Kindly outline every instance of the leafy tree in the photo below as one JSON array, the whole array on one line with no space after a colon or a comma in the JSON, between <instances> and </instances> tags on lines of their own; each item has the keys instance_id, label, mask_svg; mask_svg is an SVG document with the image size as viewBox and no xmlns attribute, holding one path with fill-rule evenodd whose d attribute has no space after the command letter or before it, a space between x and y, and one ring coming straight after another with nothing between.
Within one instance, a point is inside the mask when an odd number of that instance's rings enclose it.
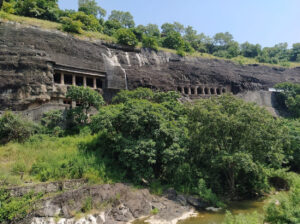
<instances>
[{"instance_id":1,"label":"leafy tree","mask_svg":"<svg viewBox=\"0 0 300 224\"><path fill-rule=\"evenodd\" d=\"M291 55L290 59L291 61L295 61L300 62L300 43L297 43L293 44L293 47L291 51Z\"/></svg>"},{"instance_id":2,"label":"leafy tree","mask_svg":"<svg viewBox=\"0 0 300 224\"><path fill-rule=\"evenodd\" d=\"M33 124L27 121L21 119L18 115L14 115L14 114L10 112L5 112L0 118L0 144L4 144L9 142L11 141L15 141L22 142L29 138L33 132L34 131Z\"/></svg>"},{"instance_id":3,"label":"leafy tree","mask_svg":"<svg viewBox=\"0 0 300 224\"><path fill-rule=\"evenodd\" d=\"M184 34L183 39L191 43L194 42L198 41L197 40L197 31L193 29L193 27L191 26L189 26L185 28L185 36Z\"/></svg>"},{"instance_id":4,"label":"leafy tree","mask_svg":"<svg viewBox=\"0 0 300 224\"><path fill-rule=\"evenodd\" d=\"M68 90L66 96L68 98L74 100L72 101L76 101L77 105L71 112L74 116L75 114L77 116L73 118L80 124L81 123L87 123L88 115L89 112L91 107L97 108L98 110L100 106L104 104L104 102L103 98L100 94L93 90L89 88L75 86L71 86Z\"/></svg>"},{"instance_id":5,"label":"leafy tree","mask_svg":"<svg viewBox=\"0 0 300 224\"><path fill-rule=\"evenodd\" d=\"M112 11L108 19L110 20L114 20L119 21L123 28L131 28L135 26L135 21L134 23L133 17L130 12L125 12L116 10L112 10Z\"/></svg>"},{"instance_id":6,"label":"leafy tree","mask_svg":"<svg viewBox=\"0 0 300 224\"><path fill-rule=\"evenodd\" d=\"M19 0L17 1L16 2L15 9L15 13L18 15L31 17L35 17L40 19L44 19L54 21L58 21L59 11L57 0Z\"/></svg>"},{"instance_id":7,"label":"leafy tree","mask_svg":"<svg viewBox=\"0 0 300 224\"><path fill-rule=\"evenodd\" d=\"M224 47L226 46L233 41L233 36L228 32L224 32L226 33L219 33L215 34L213 38L214 42L214 45L217 46Z\"/></svg>"},{"instance_id":8,"label":"leafy tree","mask_svg":"<svg viewBox=\"0 0 300 224\"><path fill-rule=\"evenodd\" d=\"M128 29L122 28L118 30L117 29L116 36L117 40L119 44L126 45L126 46L135 47L138 43L138 41L136 37L132 31Z\"/></svg>"},{"instance_id":9,"label":"leafy tree","mask_svg":"<svg viewBox=\"0 0 300 224\"><path fill-rule=\"evenodd\" d=\"M261 46L259 44L253 45L255 44L251 44L248 42L244 42L246 43L241 44L241 54L245 57L254 58L260 54L261 50Z\"/></svg>"},{"instance_id":10,"label":"leafy tree","mask_svg":"<svg viewBox=\"0 0 300 224\"><path fill-rule=\"evenodd\" d=\"M165 36L170 34L171 33L176 32L180 34L180 35L185 32L183 31L185 30L183 25L177 22L172 23L174 24L169 23L165 23L161 26L162 32L163 35Z\"/></svg>"},{"instance_id":11,"label":"leafy tree","mask_svg":"<svg viewBox=\"0 0 300 224\"><path fill-rule=\"evenodd\" d=\"M275 85L275 88L282 90L283 91L278 94L278 98L279 102L287 108L289 112L291 112L293 116L298 117L300 117L300 84L292 83L284 82L286 83L282 83Z\"/></svg>"},{"instance_id":12,"label":"leafy tree","mask_svg":"<svg viewBox=\"0 0 300 224\"><path fill-rule=\"evenodd\" d=\"M149 37L147 36L143 38L142 43L144 48L149 48L153 50L158 51L158 42L156 38L154 37Z\"/></svg>"},{"instance_id":13,"label":"leafy tree","mask_svg":"<svg viewBox=\"0 0 300 224\"><path fill-rule=\"evenodd\" d=\"M132 179L139 180L143 178L150 180L154 178L159 179L163 179L170 175L174 175L173 171L176 167L182 161L185 151L186 130L181 120L176 121L172 115L174 113L168 110L165 106L145 100L130 99L120 106L120 111L105 115L106 111L100 110L99 114L103 122L103 117L108 117L113 120L104 123L103 131L99 133L99 147L114 158L118 160L122 166L126 169L127 176Z\"/></svg>"},{"instance_id":14,"label":"leafy tree","mask_svg":"<svg viewBox=\"0 0 300 224\"><path fill-rule=\"evenodd\" d=\"M190 153L191 163L197 167L196 170L201 170L202 175L208 184L217 192L226 189L232 197L236 195L252 195L260 192L268 187L266 170L270 167L279 168L284 158L282 149L286 142L286 132L281 123L273 118L267 111L252 104L247 103L232 96L223 96L221 97L208 99L199 101L190 111L188 116L189 120L188 128L190 131Z\"/></svg>"},{"instance_id":15,"label":"leafy tree","mask_svg":"<svg viewBox=\"0 0 300 224\"><path fill-rule=\"evenodd\" d=\"M155 37L159 38L160 36L160 31L158 25L154 24L149 24L145 26L145 29L144 34L151 37Z\"/></svg>"},{"instance_id":16,"label":"leafy tree","mask_svg":"<svg viewBox=\"0 0 300 224\"><path fill-rule=\"evenodd\" d=\"M176 32L169 32L165 38L162 43L163 47L174 49L183 49L184 45L184 41L181 36L180 33Z\"/></svg>"},{"instance_id":17,"label":"leafy tree","mask_svg":"<svg viewBox=\"0 0 300 224\"><path fill-rule=\"evenodd\" d=\"M120 22L116 20L107 20L104 24L104 30L103 32L108 35L111 36L113 36L116 32L118 30L122 28L122 26Z\"/></svg>"},{"instance_id":18,"label":"leafy tree","mask_svg":"<svg viewBox=\"0 0 300 224\"><path fill-rule=\"evenodd\" d=\"M75 33L79 34L83 32L82 30L83 24L79 21L75 20L71 20L73 19L67 17L63 17L61 18L62 26L62 30L66 32Z\"/></svg>"},{"instance_id":19,"label":"leafy tree","mask_svg":"<svg viewBox=\"0 0 300 224\"><path fill-rule=\"evenodd\" d=\"M106 16L106 10L105 10L99 6L95 0L78 0L78 11L84 12L85 14L90 15L95 15L93 16L101 18Z\"/></svg>"},{"instance_id":20,"label":"leafy tree","mask_svg":"<svg viewBox=\"0 0 300 224\"><path fill-rule=\"evenodd\" d=\"M99 23L99 22L94 15L88 15L83 12L76 12L78 13L71 14L71 19L75 21L79 21L83 24L82 28L85 30L90 31L101 31L102 29L102 28Z\"/></svg>"}]
</instances>

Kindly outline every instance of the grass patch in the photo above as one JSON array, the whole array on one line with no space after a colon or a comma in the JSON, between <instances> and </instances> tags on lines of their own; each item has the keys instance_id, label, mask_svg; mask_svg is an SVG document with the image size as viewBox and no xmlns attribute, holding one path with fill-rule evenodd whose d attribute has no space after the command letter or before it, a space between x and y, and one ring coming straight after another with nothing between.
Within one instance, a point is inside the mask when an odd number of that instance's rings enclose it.
<instances>
[{"instance_id":1,"label":"grass patch","mask_svg":"<svg viewBox=\"0 0 300 224\"><path fill-rule=\"evenodd\" d=\"M113 162L102 156L100 151L87 151L85 148L85 144L91 141L98 136L89 135L81 136L71 136L60 138L43 135L35 135L26 142L22 144L18 143L9 143L6 145L0 147L0 181L1 185L21 185L25 182L40 182L61 180L68 179L75 179L86 178L92 183L111 183L122 180L122 172L119 172L112 164L110 169L106 168Z\"/></svg>"}]
</instances>

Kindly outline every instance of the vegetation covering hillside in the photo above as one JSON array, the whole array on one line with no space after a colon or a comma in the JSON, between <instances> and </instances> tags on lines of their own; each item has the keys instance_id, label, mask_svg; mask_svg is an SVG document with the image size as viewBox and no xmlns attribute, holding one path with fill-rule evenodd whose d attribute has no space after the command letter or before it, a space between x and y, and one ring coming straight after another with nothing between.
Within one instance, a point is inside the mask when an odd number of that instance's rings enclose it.
<instances>
[{"instance_id":1,"label":"vegetation covering hillside","mask_svg":"<svg viewBox=\"0 0 300 224\"><path fill-rule=\"evenodd\" d=\"M57 29L72 33L78 37L86 37L100 39L134 47L143 47L150 48L154 50L165 50L173 52L183 56L186 55L229 59L241 64L253 64L260 63L268 65L277 65L287 67L294 67L300 65L300 43L295 43L289 50L287 43L280 43L272 47L267 47L263 48L258 44L252 44L247 42L240 44L234 40L233 36L229 32L215 34L212 38L202 33L198 34L191 26L184 27L183 25L177 22L171 23L164 23L160 28L156 24L140 25L136 26L133 16L128 12L113 10L105 21L106 11L96 4L96 0L78 0L78 11L70 10L60 10L57 4L57 0L46 1L44 0L27 0L23 1L13 0L4 0L0 17L6 19L36 26L40 26L44 28ZM27 17L38 18L34 20Z\"/></svg>"},{"instance_id":2,"label":"vegetation covering hillside","mask_svg":"<svg viewBox=\"0 0 300 224\"><path fill-rule=\"evenodd\" d=\"M122 90L113 100L112 105L103 105L103 98L92 90L81 87L72 87L67 94L69 98L86 103L65 112L52 111L45 114L40 124L34 124L8 112L0 118L0 176L1 186L22 185L26 182L42 182L60 180L86 178L91 183L131 182L135 187L147 182L154 193L160 194L164 189L172 187L180 192L198 195L209 203L218 206L225 206L226 200L252 198L264 195L281 188L291 191L278 194L267 208L265 217L256 217L272 223L298 223L275 220L299 220L298 202L299 190L299 175L288 173L292 171L299 171L300 158L299 121L295 118L283 119L274 119L266 110L228 95L200 100L194 104L183 104L178 101L179 95L175 92L155 92L142 88L132 91ZM20 218L25 206L40 198L32 195L23 200L21 207L16 206L18 199L5 197L5 191L1 191L0 219L2 222ZM98 108L99 113L90 118L88 112L92 106ZM228 214L228 223L238 223L240 218ZM274 204L276 200L280 201L280 206Z\"/></svg>"}]
</instances>

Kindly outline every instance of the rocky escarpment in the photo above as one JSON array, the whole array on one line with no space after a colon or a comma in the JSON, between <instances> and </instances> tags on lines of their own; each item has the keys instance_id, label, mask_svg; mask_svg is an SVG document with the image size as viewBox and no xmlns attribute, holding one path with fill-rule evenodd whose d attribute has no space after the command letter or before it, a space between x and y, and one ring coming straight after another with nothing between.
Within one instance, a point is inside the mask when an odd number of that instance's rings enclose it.
<instances>
[{"instance_id":1,"label":"rocky escarpment","mask_svg":"<svg viewBox=\"0 0 300 224\"><path fill-rule=\"evenodd\" d=\"M83 180L72 180L70 181L46 183L13 188L8 189L11 193L11 197L21 197L29 192L41 193L45 196L41 199L35 202L30 213L24 218L13 223L22 223L40 224L45 223L54 224L58 223L79 224L123 224L131 222L137 219L146 217L148 223L158 223L175 224L178 220L189 217L194 214L195 209L204 209L209 205L196 197L182 195L178 195L175 190L168 189L162 197L150 194L148 189L135 189L129 185L120 183L116 184L108 184L91 186Z\"/></svg>"},{"instance_id":2,"label":"rocky escarpment","mask_svg":"<svg viewBox=\"0 0 300 224\"><path fill-rule=\"evenodd\" d=\"M157 52L145 50L128 49L117 45L108 44L100 41L82 40L58 31L49 31L34 27L25 27L19 24L4 22L0 22L0 110L26 110L51 101L52 98L59 95L63 88L54 88L53 75L57 66L65 66L88 72L93 71L106 76L103 92L105 98L109 100L116 91L127 88L132 89L142 86L165 91L187 87L191 88L203 85L209 87L225 87L234 94L249 91L265 90L277 83L286 81L295 82L300 82L300 68L289 69L256 65L237 65L232 62L223 60L188 57L181 57L177 55L161 51Z\"/></svg>"}]
</instances>

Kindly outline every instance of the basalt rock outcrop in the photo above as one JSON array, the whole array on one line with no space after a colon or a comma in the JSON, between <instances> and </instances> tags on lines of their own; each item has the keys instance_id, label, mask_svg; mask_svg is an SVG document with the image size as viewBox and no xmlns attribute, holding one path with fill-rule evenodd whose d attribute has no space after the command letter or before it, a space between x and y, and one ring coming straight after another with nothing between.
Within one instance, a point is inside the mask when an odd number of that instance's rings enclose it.
<instances>
[{"instance_id":1,"label":"basalt rock outcrop","mask_svg":"<svg viewBox=\"0 0 300 224\"><path fill-rule=\"evenodd\" d=\"M26 217L20 220L13 220L13 223L22 224L46 224L121 224L130 223L137 219L145 217L150 224L158 223L175 224L178 220L186 218L194 214L195 209L202 209L207 208L208 204L195 197L179 195L173 190L169 190L161 197L150 194L148 189L135 189L130 185L118 183L114 184L95 185L91 186L83 180L71 180L69 181L47 183L32 185L7 189L10 193L12 197L21 197L29 192L40 193L44 194L43 198L34 203L31 210ZM81 214L80 218L77 214Z\"/></svg>"},{"instance_id":2,"label":"basalt rock outcrop","mask_svg":"<svg viewBox=\"0 0 300 224\"><path fill-rule=\"evenodd\" d=\"M161 91L176 90L191 98L198 97L197 87L202 86L201 90L205 95L204 87L209 89L215 94L223 88L235 94L253 91L266 90L278 83L287 81L300 83L300 67L291 69L256 65L238 65L230 61L222 60L180 56L162 51L156 52L143 49L132 49L99 41L82 40L58 31L43 30L36 27L25 27L19 24L0 21L0 111L9 109L17 111L30 110L45 104L55 103L57 99L63 98L67 88L61 83L56 85L54 76L58 68L66 73L87 74L87 77L92 77L94 73L103 78L102 94L109 101L114 94L121 89L133 89L139 87L146 87ZM73 84L77 82L73 80Z\"/></svg>"}]
</instances>

